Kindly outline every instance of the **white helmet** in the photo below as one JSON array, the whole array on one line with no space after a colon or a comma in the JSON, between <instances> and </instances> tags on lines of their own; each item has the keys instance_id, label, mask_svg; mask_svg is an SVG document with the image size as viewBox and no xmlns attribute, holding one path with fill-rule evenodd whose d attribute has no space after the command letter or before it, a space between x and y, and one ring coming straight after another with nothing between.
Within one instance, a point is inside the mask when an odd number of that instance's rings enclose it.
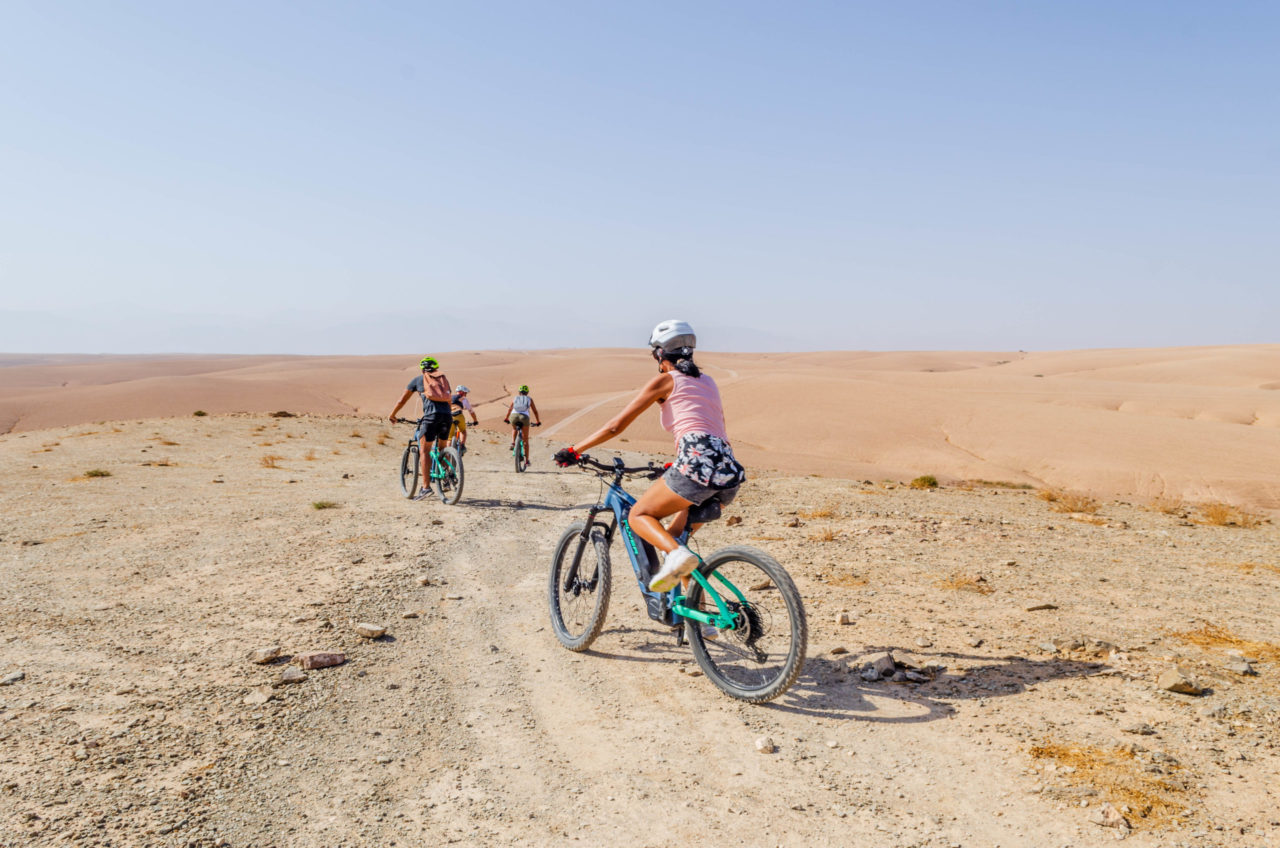
<instances>
[{"instance_id":1,"label":"white helmet","mask_svg":"<svg viewBox=\"0 0 1280 848\"><path fill-rule=\"evenodd\" d=\"M467 393L470 391L468 387L464 385L461 385L456 388L456 392L461 393Z\"/></svg>"},{"instance_id":2,"label":"white helmet","mask_svg":"<svg viewBox=\"0 0 1280 848\"><path fill-rule=\"evenodd\" d=\"M682 347L686 347L692 350L696 345L696 336L692 327L686 322L675 318L657 323L651 334L649 341L650 347L669 353L677 351Z\"/></svg>"}]
</instances>

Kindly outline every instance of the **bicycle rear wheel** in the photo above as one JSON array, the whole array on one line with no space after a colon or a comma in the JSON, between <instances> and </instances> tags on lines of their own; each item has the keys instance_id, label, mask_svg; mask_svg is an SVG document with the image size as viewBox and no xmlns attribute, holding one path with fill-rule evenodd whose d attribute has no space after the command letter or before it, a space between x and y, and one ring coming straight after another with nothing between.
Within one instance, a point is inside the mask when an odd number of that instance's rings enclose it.
<instances>
[{"instance_id":1,"label":"bicycle rear wheel","mask_svg":"<svg viewBox=\"0 0 1280 848\"><path fill-rule=\"evenodd\" d=\"M516 434L513 451L515 464L515 470L519 473L525 471L528 465L527 453L523 434Z\"/></svg>"},{"instance_id":2,"label":"bicycle rear wheel","mask_svg":"<svg viewBox=\"0 0 1280 848\"><path fill-rule=\"evenodd\" d=\"M776 560L758 549L734 545L714 552L699 569L729 609L739 614L736 627L719 631L716 639L704 639L701 623L686 618L686 634L698 665L713 683L731 697L753 703L769 701L785 692L794 683L802 668L807 647L807 621L802 601L791 577ZM696 581L691 581L685 605L711 615L720 612L715 601Z\"/></svg>"},{"instance_id":3,"label":"bicycle rear wheel","mask_svg":"<svg viewBox=\"0 0 1280 848\"><path fill-rule=\"evenodd\" d=\"M585 651L598 635L604 623L611 594L611 568L605 527L598 522L593 524L587 542L580 537L586 522L578 521L571 525L560 538L554 553L548 582L548 601L553 630L558 641L570 651ZM573 563L580 547L581 553L576 570Z\"/></svg>"},{"instance_id":4,"label":"bicycle rear wheel","mask_svg":"<svg viewBox=\"0 0 1280 848\"><path fill-rule=\"evenodd\" d=\"M463 461L458 451L454 447L449 447L440 452L438 461L444 476L437 481L440 497L443 503L447 505L453 505L458 502L462 494L464 479Z\"/></svg>"},{"instance_id":5,"label":"bicycle rear wheel","mask_svg":"<svg viewBox=\"0 0 1280 848\"><path fill-rule=\"evenodd\" d=\"M419 449L416 444L412 444L407 447L402 455L399 475L400 485L405 498L413 498L417 492L417 486L420 472Z\"/></svg>"}]
</instances>

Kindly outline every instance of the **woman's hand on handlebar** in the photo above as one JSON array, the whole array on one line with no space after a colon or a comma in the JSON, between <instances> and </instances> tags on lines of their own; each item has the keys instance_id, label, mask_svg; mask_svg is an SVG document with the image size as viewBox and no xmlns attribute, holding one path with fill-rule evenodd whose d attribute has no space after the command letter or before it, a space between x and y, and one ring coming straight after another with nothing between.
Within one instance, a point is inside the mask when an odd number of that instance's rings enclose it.
<instances>
[{"instance_id":1,"label":"woman's hand on handlebar","mask_svg":"<svg viewBox=\"0 0 1280 848\"><path fill-rule=\"evenodd\" d=\"M579 454L572 446L561 449L554 454L553 459L558 466L565 467L580 464L584 458L583 454Z\"/></svg>"}]
</instances>

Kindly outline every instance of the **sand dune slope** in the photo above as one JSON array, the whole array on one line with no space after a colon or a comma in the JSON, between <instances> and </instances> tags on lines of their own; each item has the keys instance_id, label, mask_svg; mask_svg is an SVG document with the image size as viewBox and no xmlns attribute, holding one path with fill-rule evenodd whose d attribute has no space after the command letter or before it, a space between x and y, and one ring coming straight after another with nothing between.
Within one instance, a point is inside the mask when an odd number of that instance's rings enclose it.
<instances>
[{"instance_id":1,"label":"sand dune slope","mask_svg":"<svg viewBox=\"0 0 1280 848\"><path fill-rule=\"evenodd\" d=\"M876 479L906 479L925 473L948 479L987 479L1135 497L1224 500L1257 509L1280 510L1280 344L1226 347L1048 352L855 352L780 354L702 353L700 359L722 387L735 446L749 467ZM414 372L415 355L370 357L0 357L0 431L19 431L94 421L241 411L291 411L385 416ZM515 385L529 383L546 424L542 434L569 443L605 422L654 369L642 351L605 349L442 353L452 381L469 383L483 419L499 418ZM649 415L626 434L631 447L665 451L670 441Z\"/></svg>"}]
</instances>

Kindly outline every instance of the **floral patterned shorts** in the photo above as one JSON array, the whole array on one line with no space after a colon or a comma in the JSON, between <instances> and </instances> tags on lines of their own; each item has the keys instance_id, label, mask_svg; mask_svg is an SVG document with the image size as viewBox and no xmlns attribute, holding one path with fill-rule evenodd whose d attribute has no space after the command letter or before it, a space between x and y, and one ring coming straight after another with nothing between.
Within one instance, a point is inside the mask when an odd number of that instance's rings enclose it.
<instances>
[{"instance_id":1,"label":"floral patterned shorts","mask_svg":"<svg viewBox=\"0 0 1280 848\"><path fill-rule=\"evenodd\" d=\"M721 502L727 505L736 495L737 489L746 479L745 469L735 459L729 444L718 437L703 433L688 433L678 441L676 459L663 478L674 493L696 505L719 493Z\"/></svg>"}]
</instances>

